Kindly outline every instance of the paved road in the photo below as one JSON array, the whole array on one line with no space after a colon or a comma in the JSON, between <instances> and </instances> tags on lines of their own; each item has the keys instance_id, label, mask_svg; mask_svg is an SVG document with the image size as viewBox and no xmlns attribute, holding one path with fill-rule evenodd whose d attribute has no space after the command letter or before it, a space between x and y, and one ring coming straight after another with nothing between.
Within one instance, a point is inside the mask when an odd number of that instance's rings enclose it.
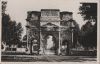
<instances>
[{"instance_id":1,"label":"paved road","mask_svg":"<svg viewBox=\"0 0 100 64\"><path fill-rule=\"evenodd\" d=\"M42 55L38 56L28 55L2 55L1 60L2 62L6 61L11 62L96 62L96 57L88 56L64 56L50 55Z\"/></svg>"}]
</instances>

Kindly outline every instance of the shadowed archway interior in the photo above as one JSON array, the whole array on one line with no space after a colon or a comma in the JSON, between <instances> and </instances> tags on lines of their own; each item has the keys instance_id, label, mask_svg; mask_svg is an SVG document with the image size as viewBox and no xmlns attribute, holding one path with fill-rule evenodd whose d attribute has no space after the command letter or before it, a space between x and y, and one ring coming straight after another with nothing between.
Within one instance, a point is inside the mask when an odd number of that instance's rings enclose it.
<instances>
[{"instance_id":1,"label":"shadowed archway interior","mask_svg":"<svg viewBox=\"0 0 100 64\"><path fill-rule=\"evenodd\" d=\"M43 43L43 52L44 54L53 54L53 55L57 53L57 49L58 49L58 42L57 41L59 41L57 40L59 37L56 34L59 34L57 32L45 32L45 33L42 33L43 39L42 43ZM55 33L56 33L56 34Z\"/></svg>"}]
</instances>

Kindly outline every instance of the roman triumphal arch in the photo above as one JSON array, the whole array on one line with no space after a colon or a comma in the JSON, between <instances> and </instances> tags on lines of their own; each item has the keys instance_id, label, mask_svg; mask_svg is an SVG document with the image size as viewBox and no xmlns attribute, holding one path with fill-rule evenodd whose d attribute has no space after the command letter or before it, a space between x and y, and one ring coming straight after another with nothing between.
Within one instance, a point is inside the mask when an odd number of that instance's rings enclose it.
<instances>
[{"instance_id":1,"label":"roman triumphal arch","mask_svg":"<svg viewBox=\"0 0 100 64\"><path fill-rule=\"evenodd\" d=\"M72 12L68 12L66 11L62 12L61 13L59 9L41 9L41 11L28 11L27 14L27 20L26 18L27 22L26 28L27 40L27 53L36 54L54 54L58 55L62 53L65 54L67 53L63 53L61 50L62 48L66 48L66 46L63 46L62 43L64 43L62 42L67 43L63 41L66 41L70 43L67 45L72 45L73 41L73 33L71 28L73 21L74 23L72 16ZM72 47L68 48L69 49Z\"/></svg>"}]
</instances>

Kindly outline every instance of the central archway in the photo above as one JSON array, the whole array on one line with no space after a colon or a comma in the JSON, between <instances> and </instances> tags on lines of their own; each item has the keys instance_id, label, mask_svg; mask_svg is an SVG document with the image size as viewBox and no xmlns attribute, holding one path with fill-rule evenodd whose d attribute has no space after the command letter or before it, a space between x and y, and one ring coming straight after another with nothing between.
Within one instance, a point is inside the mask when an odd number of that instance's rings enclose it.
<instances>
[{"instance_id":1,"label":"central archway","mask_svg":"<svg viewBox=\"0 0 100 64\"><path fill-rule=\"evenodd\" d=\"M40 44L41 48L40 54L45 54L56 55L58 51L59 46L58 48L59 43L58 45L59 41L59 33L57 32L48 31L46 32L42 32L41 35L41 46Z\"/></svg>"},{"instance_id":2,"label":"central archway","mask_svg":"<svg viewBox=\"0 0 100 64\"><path fill-rule=\"evenodd\" d=\"M46 44L45 50L45 54L55 54L55 49L56 39L53 35L49 34L47 36L46 34L45 41L46 39L46 43L45 46Z\"/></svg>"}]
</instances>

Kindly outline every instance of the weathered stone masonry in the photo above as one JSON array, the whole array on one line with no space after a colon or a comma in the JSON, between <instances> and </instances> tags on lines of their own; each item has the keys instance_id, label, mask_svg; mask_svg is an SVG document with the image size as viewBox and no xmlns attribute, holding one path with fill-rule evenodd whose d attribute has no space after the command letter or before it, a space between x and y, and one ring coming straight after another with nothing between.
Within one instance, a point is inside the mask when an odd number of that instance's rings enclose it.
<instances>
[{"instance_id":1,"label":"weathered stone masonry","mask_svg":"<svg viewBox=\"0 0 100 64\"><path fill-rule=\"evenodd\" d=\"M73 21L72 12L68 12L66 11L62 12L61 13L59 9L41 9L41 11L28 11L27 14L27 20L26 18L27 22L26 28L27 32L26 30L27 36L27 49L28 51L26 52L30 53L43 54L58 54L65 53L66 55L66 51L62 52L62 48L65 47L65 48L67 47L71 48L73 43L73 39L72 41L73 37L72 30L69 28L73 27L73 23L72 25Z\"/></svg>"}]
</instances>

